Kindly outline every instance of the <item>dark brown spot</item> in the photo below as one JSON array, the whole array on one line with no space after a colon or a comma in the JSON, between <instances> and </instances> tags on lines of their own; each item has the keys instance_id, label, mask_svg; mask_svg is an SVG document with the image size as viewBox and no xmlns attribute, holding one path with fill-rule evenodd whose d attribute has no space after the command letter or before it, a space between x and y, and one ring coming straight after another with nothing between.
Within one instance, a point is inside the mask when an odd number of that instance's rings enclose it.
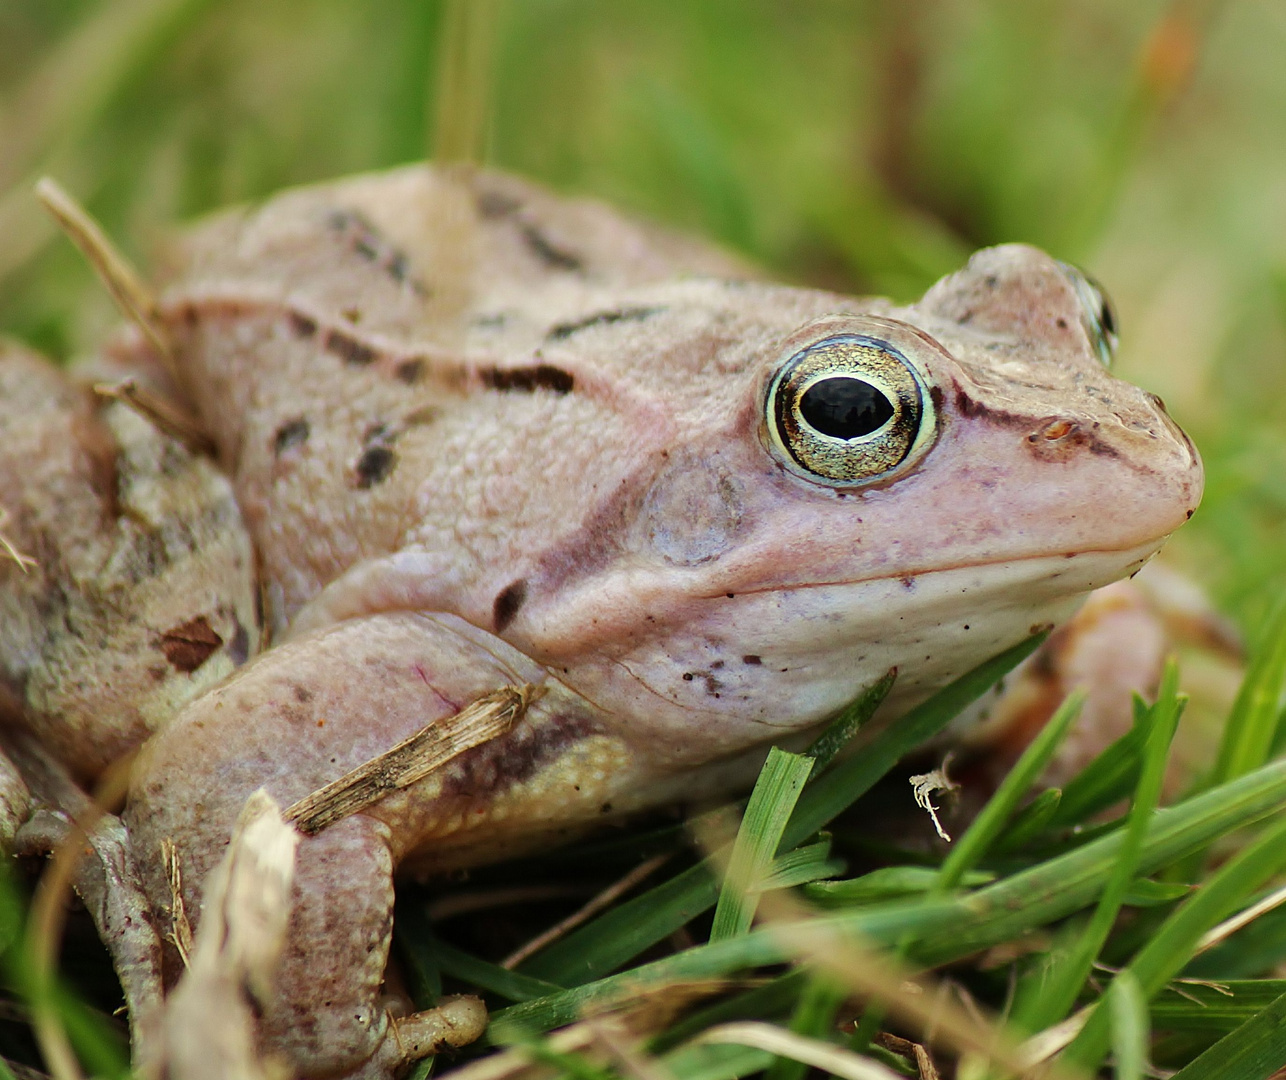
<instances>
[{"instance_id":1,"label":"dark brown spot","mask_svg":"<svg viewBox=\"0 0 1286 1080\"><path fill-rule=\"evenodd\" d=\"M570 373L551 365L541 364L533 367L505 369L494 368L481 370L479 374L484 385L491 389L503 391L533 392L538 389L547 389L559 394L566 394L572 391L575 379Z\"/></svg>"},{"instance_id":2,"label":"dark brown spot","mask_svg":"<svg viewBox=\"0 0 1286 1080\"><path fill-rule=\"evenodd\" d=\"M350 306L341 310L341 316L349 323L355 325L359 323L363 318L361 309L355 306Z\"/></svg>"},{"instance_id":3,"label":"dark brown spot","mask_svg":"<svg viewBox=\"0 0 1286 1080\"><path fill-rule=\"evenodd\" d=\"M742 656L742 662L747 665L752 666L759 666L762 664L762 660L760 656L755 654L747 654Z\"/></svg>"},{"instance_id":4,"label":"dark brown spot","mask_svg":"<svg viewBox=\"0 0 1286 1080\"><path fill-rule=\"evenodd\" d=\"M521 228L522 237L534 255L549 267L570 272L576 272L583 269L583 262L579 257L554 245L534 224L524 224Z\"/></svg>"},{"instance_id":5,"label":"dark brown spot","mask_svg":"<svg viewBox=\"0 0 1286 1080\"><path fill-rule=\"evenodd\" d=\"M503 632L512 622L526 599L527 583L525 579L517 579L498 594L493 605L493 623L497 633Z\"/></svg>"},{"instance_id":6,"label":"dark brown spot","mask_svg":"<svg viewBox=\"0 0 1286 1080\"><path fill-rule=\"evenodd\" d=\"M563 341L584 330L599 326L606 326L624 322L641 322L665 310L660 307L637 307L620 309L596 313L574 322L555 325L548 333L547 341Z\"/></svg>"},{"instance_id":7,"label":"dark brown spot","mask_svg":"<svg viewBox=\"0 0 1286 1080\"><path fill-rule=\"evenodd\" d=\"M223 645L223 639L210 625L206 616L202 615L180 624L164 632L159 638L158 645L172 667L185 674L192 674Z\"/></svg>"},{"instance_id":8,"label":"dark brown spot","mask_svg":"<svg viewBox=\"0 0 1286 1080\"><path fill-rule=\"evenodd\" d=\"M434 422L440 416L441 410L433 405L427 405L419 408L406 415L403 419L403 427L415 427L424 426Z\"/></svg>"},{"instance_id":9,"label":"dark brown spot","mask_svg":"<svg viewBox=\"0 0 1286 1080\"><path fill-rule=\"evenodd\" d=\"M278 457L291 448L301 445L307 441L310 435L310 423L305 417L298 417L285 423L278 428L274 437L274 453Z\"/></svg>"},{"instance_id":10,"label":"dark brown spot","mask_svg":"<svg viewBox=\"0 0 1286 1080\"><path fill-rule=\"evenodd\" d=\"M346 363L356 366L367 366L377 358L377 352L374 348L355 338L336 330L331 330L326 334L325 347L343 359Z\"/></svg>"},{"instance_id":11,"label":"dark brown spot","mask_svg":"<svg viewBox=\"0 0 1286 1080\"><path fill-rule=\"evenodd\" d=\"M395 369L395 375L398 380L408 385L414 385L423 377L426 365L422 358L413 358L399 363Z\"/></svg>"},{"instance_id":12,"label":"dark brown spot","mask_svg":"<svg viewBox=\"0 0 1286 1080\"><path fill-rule=\"evenodd\" d=\"M300 684L292 683L291 688L295 698L300 704L305 704L312 700L312 693L307 688Z\"/></svg>"},{"instance_id":13,"label":"dark brown spot","mask_svg":"<svg viewBox=\"0 0 1286 1080\"><path fill-rule=\"evenodd\" d=\"M1063 330L1067 329L1067 323L1066 318L1060 317L1056 319L1056 324L1058 328Z\"/></svg>"},{"instance_id":14,"label":"dark brown spot","mask_svg":"<svg viewBox=\"0 0 1286 1080\"><path fill-rule=\"evenodd\" d=\"M316 332L317 326L316 320L299 312L291 311L288 316L291 329L298 337L309 338Z\"/></svg>"},{"instance_id":15,"label":"dark brown spot","mask_svg":"<svg viewBox=\"0 0 1286 1080\"><path fill-rule=\"evenodd\" d=\"M368 489L386 480L396 467L397 455L390 445L377 443L366 448L362 453L355 466L356 487L360 489Z\"/></svg>"},{"instance_id":16,"label":"dark brown spot","mask_svg":"<svg viewBox=\"0 0 1286 1080\"><path fill-rule=\"evenodd\" d=\"M478 193L477 204L479 214L485 219L493 220L505 217L520 209L522 203L517 199L497 191L483 191Z\"/></svg>"}]
</instances>

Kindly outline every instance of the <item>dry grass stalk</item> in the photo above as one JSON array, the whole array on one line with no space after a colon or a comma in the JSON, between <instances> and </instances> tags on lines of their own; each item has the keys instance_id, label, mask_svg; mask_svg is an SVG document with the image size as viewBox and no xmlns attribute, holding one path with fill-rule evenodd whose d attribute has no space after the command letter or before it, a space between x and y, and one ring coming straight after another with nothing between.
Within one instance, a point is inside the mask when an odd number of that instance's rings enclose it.
<instances>
[{"instance_id":1,"label":"dry grass stalk","mask_svg":"<svg viewBox=\"0 0 1286 1080\"><path fill-rule=\"evenodd\" d=\"M287 930L298 833L283 822L277 804L261 789L251 796L238 819L226 856L209 876L201 926L196 935L189 968L167 1001L163 1018L160 1054L143 1063L140 1072L150 1080L164 1076L171 1080L278 1080L286 1075L284 1065L262 1059L256 1047L255 1020L250 995L261 999L268 993Z\"/></svg>"},{"instance_id":2,"label":"dry grass stalk","mask_svg":"<svg viewBox=\"0 0 1286 1080\"><path fill-rule=\"evenodd\" d=\"M827 1042L799 1034L773 1024L759 1021L742 1021L719 1025L707 1030L692 1041L698 1044L730 1044L746 1046L798 1061L847 1080L901 1080L900 1075L878 1062Z\"/></svg>"},{"instance_id":3,"label":"dry grass stalk","mask_svg":"<svg viewBox=\"0 0 1286 1080\"><path fill-rule=\"evenodd\" d=\"M100 396L119 401L132 409L160 431L182 443L190 452L212 456L216 448L212 437L203 430L197 419L169 400L139 384L131 377L118 382L96 384L93 391Z\"/></svg>"},{"instance_id":4,"label":"dry grass stalk","mask_svg":"<svg viewBox=\"0 0 1286 1080\"><path fill-rule=\"evenodd\" d=\"M171 373L175 375L173 350L159 318L155 299L131 264L115 247L101 227L75 199L50 177L43 177L36 184L35 191L38 198L68 236L83 253L120 309L143 333Z\"/></svg>"},{"instance_id":5,"label":"dry grass stalk","mask_svg":"<svg viewBox=\"0 0 1286 1080\"><path fill-rule=\"evenodd\" d=\"M337 821L362 810L395 791L414 784L465 751L508 732L538 695L538 687L526 685L519 687L507 687L486 695L452 716L435 721L397 745L291 805L283 817L305 835L315 835Z\"/></svg>"},{"instance_id":6,"label":"dry grass stalk","mask_svg":"<svg viewBox=\"0 0 1286 1080\"><path fill-rule=\"evenodd\" d=\"M639 865L590 899L585 905L542 933L527 942L501 961L500 966L511 971L529 957L560 938L608 907L620 897L650 876L670 859L672 853L667 852L652 857Z\"/></svg>"}]
</instances>

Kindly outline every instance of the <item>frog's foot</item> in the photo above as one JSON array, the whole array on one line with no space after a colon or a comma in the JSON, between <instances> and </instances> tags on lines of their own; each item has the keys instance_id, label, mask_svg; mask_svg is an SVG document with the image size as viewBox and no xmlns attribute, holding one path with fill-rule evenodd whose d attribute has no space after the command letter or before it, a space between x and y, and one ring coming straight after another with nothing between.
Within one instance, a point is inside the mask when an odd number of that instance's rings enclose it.
<instances>
[{"instance_id":1,"label":"frog's foot","mask_svg":"<svg viewBox=\"0 0 1286 1080\"><path fill-rule=\"evenodd\" d=\"M228 482L209 459L191 452L123 404L105 404L38 355L11 343L0 342L0 625L0 693L78 778L90 778L134 747L184 703L256 652L259 638L253 553Z\"/></svg>"}]
</instances>

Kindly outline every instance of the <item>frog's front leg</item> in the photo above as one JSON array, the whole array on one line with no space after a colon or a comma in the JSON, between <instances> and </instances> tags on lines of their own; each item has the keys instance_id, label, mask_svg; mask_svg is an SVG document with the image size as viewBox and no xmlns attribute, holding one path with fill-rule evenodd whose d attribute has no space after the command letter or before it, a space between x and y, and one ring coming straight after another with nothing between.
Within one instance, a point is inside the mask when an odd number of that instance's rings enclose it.
<instances>
[{"instance_id":1,"label":"frog's front leg","mask_svg":"<svg viewBox=\"0 0 1286 1080\"><path fill-rule=\"evenodd\" d=\"M135 853L162 921L171 902L160 850L163 840L172 840L180 854L187 912L200 912L201 881L221 856L240 808L261 785L283 807L293 803L501 686L525 683L543 686L543 696L508 734L468 751L430 776L300 842L288 935L272 999L261 1003L264 1050L286 1054L300 1076L388 1075L412 1055L395 1032L379 998L392 929L393 874L400 861L445 846L475 860L597 815L629 771L599 768L597 780L581 767L585 753L601 764L621 744L600 732L601 716L515 649L453 617L398 613L353 620L275 648L190 706L146 747L136 770L127 818Z\"/></svg>"}]
</instances>

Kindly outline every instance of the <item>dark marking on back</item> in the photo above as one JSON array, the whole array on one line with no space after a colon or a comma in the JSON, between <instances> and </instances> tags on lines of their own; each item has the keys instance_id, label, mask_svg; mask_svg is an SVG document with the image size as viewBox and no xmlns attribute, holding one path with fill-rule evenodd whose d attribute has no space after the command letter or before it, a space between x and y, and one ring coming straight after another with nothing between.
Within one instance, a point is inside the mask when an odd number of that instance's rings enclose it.
<instances>
[{"instance_id":1,"label":"dark marking on back","mask_svg":"<svg viewBox=\"0 0 1286 1080\"><path fill-rule=\"evenodd\" d=\"M742 657L742 663L751 666L759 666L762 664L762 660L760 656L755 654L747 654Z\"/></svg>"},{"instance_id":2,"label":"dark marking on back","mask_svg":"<svg viewBox=\"0 0 1286 1080\"><path fill-rule=\"evenodd\" d=\"M172 667L183 674L191 674L203 665L223 644L223 639L211 626L206 616L202 615L177 625L161 634L156 643Z\"/></svg>"},{"instance_id":3,"label":"dark marking on back","mask_svg":"<svg viewBox=\"0 0 1286 1080\"><path fill-rule=\"evenodd\" d=\"M398 459L393 446L400 432L390 430L385 423L375 423L368 427L363 438L363 449L354 466L352 485L362 491L381 483L389 477L396 467Z\"/></svg>"},{"instance_id":4,"label":"dark marking on back","mask_svg":"<svg viewBox=\"0 0 1286 1080\"><path fill-rule=\"evenodd\" d=\"M291 328L295 335L301 338L308 338L314 335L318 326L315 319L296 311L290 311L288 317Z\"/></svg>"},{"instance_id":5,"label":"dark marking on back","mask_svg":"<svg viewBox=\"0 0 1286 1080\"><path fill-rule=\"evenodd\" d=\"M518 579L501 591L497 596L493 605L493 622L495 631L500 634L510 625L525 601L527 589L526 579Z\"/></svg>"},{"instance_id":6,"label":"dark marking on back","mask_svg":"<svg viewBox=\"0 0 1286 1080\"><path fill-rule=\"evenodd\" d=\"M376 360L378 353L374 348L355 338L336 330L330 330L325 337L325 347L343 359L346 363L356 366L368 366Z\"/></svg>"},{"instance_id":7,"label":"dark marking on back","mask_svg":"<svg viewBox=\"0 0 1286 1080\"><path fill-rule=\"evenodd\" d=\"M278 428L274 437L274 454L279 457L287 450L305 443L310 436L311 431L309 422L306 417L301 416L284 423Z\"/></svg>"},{"instance_id":8,"label":"dark marking on back","mask_svg":"<svg viewBox=\"0 0 1286 1080\"><path fill-rule=\"evenodd\" d=\"M577 272L583 270L583 261L576 255L556 246L533 224L526 223L521 226L521 234L528 247L541 261L551 268L571 272Z\"/></svg>"},{"instance_id":9,"label":"dark marking on back","mask_svg":"<svg viewBox=\"0 0 1286 1080\"><path fill-rule=\"evenodd\" d=\"M541 364L532 367L504 369L498 368L484 369L478 373L484 385L491 389L502 391L533 392L538 389L547 389L559 394L569 394L574 386L573 374L552 365Z\"/></svg>"},{"instance_id":10,"label":"dark marking on back","mask_svg":"<svg viewBox=\"0 0 1286 1080\"><path fill-rule=\"evenodd\" d=\"M356 486L360 489L368 489L384 481L393 471L397 462L396 454L391 447L384 445L375 445L364 450L355 466Z\"/></svg>"},{"instance_id":11,"label":"dark marking on back","mask_svg":"<svg viewBox=\"0 0 1286 1080\"><path fill-rule=\"evenodd\" d=\"M414 385L423 377L426 366L425 361L421 358L413 358L399 362L395 369L395 375L397 379L407 385Z\"/></svg>"},{"instance_id":12,"label":"dark marking on back","mask_svg":"<svg viewBox=\"0 0 1286 1080\"><path fill-rule=\"evenodd\" d=\"M328 225L347 242L351 250L361 258L385 271L392 279L400 284L407 284L423 296L428 292L421 283L411 278L407 256L380 233L371 221L358 211L347 209L338 209L331 212L327 219Z\"/></svg>"},{"instance_id":13,"label":"dark marking on back","mask_svg":"<svg viewBox=\"0 0 1286 1080\"><path fill-rule=\"evenodd\" d=\"M521 206L520 200L501 192L484 190L477 193L477 208L480 215L485 219L494 220L506 217L517 211Z\"/></svg>"},{"instance_id":14,"label":"dark marking on back","mask_svg":"<svg viewBox=\"0 0 1286 1080\"><path fill-rule=\"evenodd\" d=\"M572 323L557 324L548 333L547 340L552 341L566 340L580 331L599 326L611 325L622 322L640 322L664 311L664 307L636 307L611 310L594 314Z\"/></svg>"}]
</instances>

